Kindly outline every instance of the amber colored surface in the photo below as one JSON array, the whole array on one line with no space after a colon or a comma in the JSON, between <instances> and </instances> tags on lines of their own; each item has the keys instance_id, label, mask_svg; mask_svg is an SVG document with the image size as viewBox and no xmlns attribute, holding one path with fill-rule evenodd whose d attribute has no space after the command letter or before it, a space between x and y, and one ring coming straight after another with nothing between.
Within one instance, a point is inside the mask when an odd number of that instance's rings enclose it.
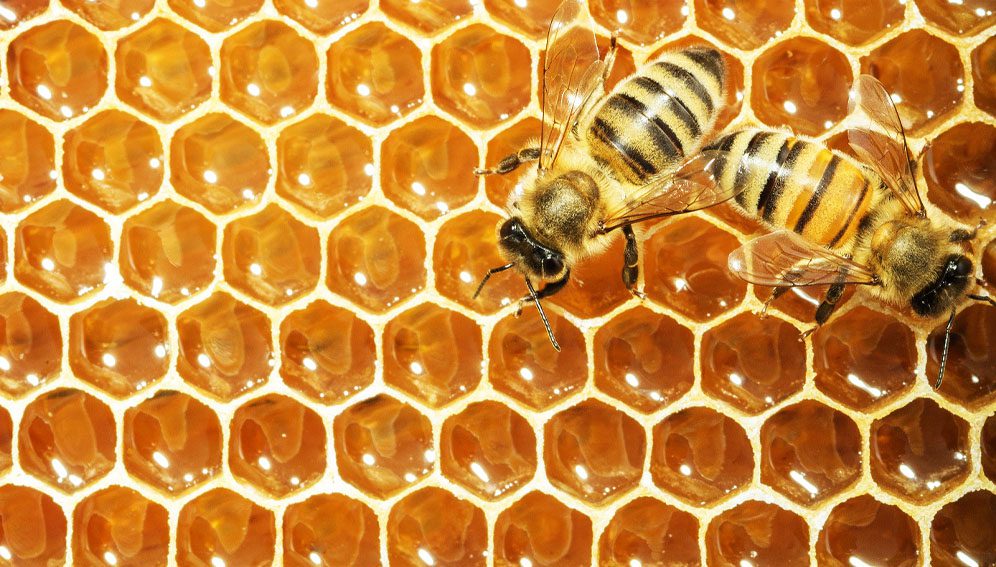
<instances>
[{"instance_id":1,"label":"amber colored surface","mask_svg":"<svg viewBox=\"0 0 996 567\"><path fill-rule=\"evenodd\" d=\"M162 505L148 500L132 489L118 486L111 486L88 496L76 506L73 517L73 564L84 566L127 565L156 567L167 565L169 538L168 513Z\"/></svg>"},{"instance_id":2,"label":"amber colored surface","mask_svg":"<svg viewBox=\"0 0 996 567\"><path fill-rule=\"evenodd\" d=\"M974 95L976 106L992 115L996 115L996 36L992 36L977 47L971 54L971 60L974 90Z\"/></svg>"},{"instance_id":3,"label":"amber colored surface","mask_svg":"<svg viewBox=\"0 0 996 567\"><path fill-rule=\"evenodd\" d=\"M525 46L516 39L499 33L483 25L476 24L460 30L433 47L431 58L431 84L435 104L475 128L491 127L514 116L526 106L530 97L530 75L523 71L531 67L531 57Z\"/></svg>"},{"instance_id":4,"label":"amber colored surface","mask_svg":"<svg viewBox=\"0 0 996 567\"><path fill-rule=\"evenodd\" d=\"M534 491L526 495L502 512L495 522L493 542L495 563L499 565L533 565L537 567L559 565L587 565L591 563L591 550L593 539L591 520L580 512L568 507L552 496Z\"/></svg>"},{"instance_id":5,"label":"amber colored surface","mask_svg":"<svg viewBox=\"0 0 996 567\"><path fill-rule=\"evenodd\" d=\"M61 0L62 4L102 30L116 30L134 24L151 11L154 5L154 0L104 0L100 2L95 2L88 0Z\"/></svg>"},{"instance_id":6,"label":"amber colored surface","mask_svg":"<svg viewBox=\"0 0 996 567\"><path fill-rule=\"evenodd\" d=\"M177 14L211 32L220 32L230 28L253 15L263 5L263 0L169 0L169 7Z\"/></svg>"},{"instance_id":7,"label":"amber colored surface","mask_svg":"<svg viewBox=\"0 0 996 567\"><path fill-rule=\"evenodd\" d=\"M0 407L0 474L4 473L11 468L13 463L12 452L12 444L14 432L14 425L10 415L6 409Z\"/></svg>"},{"instance_id":8,"label":"amber colored surface","mask_svg":"<svg viewBox=\"0 0 996 567\"><path fill-rule=\"evenodd\" d=\"M116 397L126 397L146 388L162 378L168 370L168 326L166 318L158 311L141 305L132 299L119 300L109 299L75 315L70 319L69 350L69 362L75 376Z\"/></svg>"},{"instance_id":9,"label":"amber colored surface","mask_svg":"<svg viewBox=\"0 0 996 567\"><path fill-rule=\"evenodd\" d=\"M738 2L734 0L694 0L696 22L702 29L714 35L723 42L740 49L756 49L789 26L795 14L793 0L776 0L769 2Z\"/></svg>"},{"instance_id":10,"label":"amber colored surface","mask_svg":"<svg viewBox=\"0 0 996 567\"><path fill-rule=\"evenodd\" d=\"M483 367L482 339L479 326L463 314L431 304L423 304L398 315L385 328L383 341L384 369L384 381L433 407L440 407L472 391L481 380Z\"/></svg>"},{"instance_id":11,"label":"amber colored surface","mask_svg":"<svg viewBox=\"0 0 996 567\"><path fill-rule=\"evenodd\" d=\"M751 104L758 118L766 124L773 127L788 126L794 133L812 136L820 135L847 116L848 90L852 81L849 62L842 53L818 40L810 38L794 38L778 44L765 51L755 62Z\"/></svg>"},{"instance_id":12,"label":"amber colored surface","mask_svg":"<svg viewBox=\"0 0 996 567\"><path fill-rule=\"evenodd\" d=\"M985 476L991 481L996 482L996 413L987 419L984 424L982 429L981 438L982 469Z\"/></svg>"},{"instance_id":13,"label":"amber colored surface","mask_svg":"<svg viewBox=\"0 0 996 567\"><path fill-rule=\"evenodd\" d=\"M437 117L427 116L411 122L392 132L382 145L380 174L382 187L386 196L397 205L411 211L428 220L434 219L466 204L473 199L477 189L477 177L473 171L477 164L478 152L474 142L456 126Z\"/></svg>"},{"instance_id":14,"label":"amber colored surface","mask_svg":"<svg viewBox=\"0 0 996 567\"><path fill-rule=\"evenodd\" d=\"M274 5L280 13L295 20L308 29L317 34L328 34L360 17L369 8L369 0L274 0Z\"/></svg>"},{"instance_id":15,"label":"amber colored surface","mask_svg":"<svg viewBox=\"0 0 996 567\"><path fill-rule=\"evenodd\" d=\"M547 302L556 304L579 318L592 318L604 316L634 297L633 293L626 289L620 274L623 260L623 239L617 237L605 251L598 255L588 258L572 268L571 279L564 289L550 298Z\"/></svg>"},{"instance_id":16,"label":"amber colored surface","mask_svg":"<svg viewBox=\"0 0 996 567\"><path fill-rule=\"evenodd\" d=\"M86 295L104 286L113 251L113 244L108 226L95 214L67 200L62 200L51 203L29 215L18 224L14 249L14 274L20 282L55 300L69 302Z\"/></svg>"},{"instance_id":17,"label":"amber colored surface","mask_svg":"<svg viewBox=\"0 0 996 567\"><path fill-rule=\"evenodd\" d=\"M73 492L108 474L116 460L116 430L114 417L109 407L91 395L78 390L60 389L42 395L34 400L25 408L18 433L19 458L23 468L32 475L67 492Z\"/></svg>"},{"instance_id":18,"label":"amber colored surface","mask_svg":"<svg viewBox=\"0 0 996 567\"><path fill-rule=\"evenodd\" d=\"M869 73L879 79L892 96L898 97L897 108L906 128L914 133L935 123L950 113L963 99L964 70L956 48L923 30L913 29L893 39L861 58L861 73Z\"/></svg>"},{"instance_id":19,"label":"amber colored surface","mask_svg":"<svg viewBox=\"0 0 996 567\"><path fill-rule=\"evenodd\" d=\"M861 45L877 38L890 29L901 23L904 17L904 1L900 0L805 0L805 11L807 23L815 30L851 45Z\"/></svg>"},{"instance_id":20,"label":"amber colored surface","mask_svg":"<svg viewBox=\"0 0 996 567\"><path fill-rule=\"evenodd\" d=\"M67 526L66 514L53 500L51 496L27 487L8 484L0 486L0 546L9 553L11 564L39 567L65 565Z\"/></svg>"},{"instance_id":21,"label":"amber colored surface","mask_svg":"<svg viewBox=\"0 0 996 567\"><path fill-rule=\"evenodd\" d=\"M996 208L996 178L993 174L996 169L996 127L981 122L961 123L942 133L931 141L922 158L924 177L927 183L927 198L945 211L973 226L983 217L993 218L993 212Z\"/></svg>"},{"instance_id":22,"label":"amber colored surface","mask_svg":"<svg viewBox=\"0 0 996 567\"><path fill-rule=\"evenodd\" d=\"M643 2L639 0L598 0L590 2L589 8L595 21L610 31L617 31L622 38L642 46L650 45L678 31L685 22L688 11L687 7L681 0L670 0L655 2Z\"/></svg>"},{"instance_id":23,"label":"amber colored surface","mask_svg":"<svg viewBox=\"0 0 996 567\"><path fill-rule=\"evenodd\" d=\"M527 117L504 129L494 136L488 142L484 167L495 167L504 158L530 145L537 147L541 131L541 123L537 118ZM489 175L484 177L485 192L489 200L498 207L504 207L509 204L509 198L517 188L520 193L522 189L518 174L508 175Z\"/></svg>"},{"instance_id":24,"label":"amber colored surface","mask_svg":"<svg viewBox=\"0 0 996 567\"><path fill-rule=\"evenodd\" d=\"M4 3L5 12L0 19L0 30L4 30L12 28L46 11L51 0L9 0Z\"/></svg>"},{"instance_id":25,"label":"amber colored surface","mask_svg":"<svg viewBox=\"0 0 996 567\"><path fill-rule=\"evenodd\" d=\"M945 0L914 0L920 12L928 22L935 25L945 31L957 35L967 35L989 29L996 24L996 16L993 5L986 0L970 0L952 4Z\"/></svg>"},{"instance_id":26,"label":"amber colored surface","mask_svg":"<svg viewBox=\"0 0 996 567\"><path fill-rule=\"evenodd\" d=\"M698 540L699 521L691 514L649 497L640 497L617 510L600 537L598 546L601 565L700 565L701 561Z\"/></svg>"},{"instance_id":27,"label":"amber colored surface","mask_svg":"<svg viewBox=\"0 0 996 567\"><path fill-rule=\"evenodd\" d=\"M663 489L697 505L710 504L734 492L750 483L754 467L754 457L750 442L742 426L729 417L707 407L685 409L667 417L653 428L650 472L654 482Z\"/></svg>"},{"instance_id":28,"label":"amber colored surface","mask_svg":"<svg viewBox=\"0 0 996 567\"><path fill-rule=\"evenodd\" d=\"M815 381L818 388L834 399L852 408L865 411L879 407L914 384L917 359L915 340L912 330L894 317L877 312L860 305L842 315L835 316L813 335Z\"/></svg>"},{"instance_id":29,"label":"amber colored surface","mask_svg":"<svg viewBox=\"0 0 996 567\"><path fill-rule=\"evenodd\" d=\"M440 439L440 464L442 472L446 477L486 499L494 500L514 491L532 479L537 467L536 437L529 423L520 415L503 404L493 401L485 401L473 404L445 421L442 427Z\"/></svg>"},{"instance_id":30,"label":"amber colored surface","mask_svg":"<svg viewBox=\"0 0 996 567\"><path fill-rule=\"evenodd\" d=\"M396 503L391 510L387 523L387 546L388 558L391 565L406 566L436 565L443 566L486 566L488 530L484 513L470 502L456 497L446 490L434 487L427 487L410 494Z\"/></svg>"},{"instance_id":31,"label":"amber colored surface","mask_svg":"<svg viewBox=\"0 0 996 567\"><path fill-rule=\"evenodd\" d=\"M421 103L425 94L424 80L422 74L422 54L410 40L378 22L368 24L338 39L327 52L328 74L326 86L328 99L333 105L354 116L375 125L383 125L410 112Z\"/></svg>"},{"instance_id":32,"label":"amber colored surface","mask_svg":"<svg viewBox=\"0 0 996 567\"><path fill-rule=\"evenodd\" d=\"M853 565L855 558L865 564L893 567L912 567L919 564L921 541L919 530L915 522L896 506L881 503L870 495L861 495L837 505L830 513L819 535L816 545L816 557L820 564L839 566Z\"/></svg>"},{"instance_id":33,"label":"amber colored surface","mask_svg":"<svg viewBox=\"0 0 996 567\"><path fill-rule=\"evenodd\" d=\"M222 428L214 411L196 399L179 392L162 390L152 397L127 410L124 415L123 463L129 474L167 494L178 494L205 481L221 472Z\"/></svg>"},{"instance_id":34,"label":"amber colored surface","mask_svg":"<svg viewBox=\"0 0 996 567\"><path fill-rule=\"evenodd\" d=\"M275 205L270 205L258 213L232 221L226 226L222 250L225 278L234 287L267 304L278 305L294 300L315 288L318 283L322 254L317 230L300 222L291 214Z\"/></svg>"},{"instance_id":35,"label":"amber colored surface","mask_svg":"<svg viewBox=\"0 0 996 567\"><path fill-rule=\"evenodd\" d=\"M982 259L981 261L983 277L987 284L991 288L996 287L996 239L992 239L985 247L982 253Z\"/></svg>"},{"instance_id":36,"label":"amber colored surface","mask_svg":"<svg viewBox=\"0 0 996 567\"><path fill-rule=\"evenodd\" d=\"M554 350L541 320L534 307L527 306L520 317L509 315L497 323L491 336L488 349L489 379L495 389L535 409L543 409L573 394L583 386L587 377L588 360L585 351L583 334L566 319L547 309L547 314L551 326L561 348L560 353Z\"/></svg>"},{"instance_id":37,"label":"amber colored surface","mask_svg":"<svg viewBox=\"0 0 996 567\"><path fill-rule=\"evenodd\" d=\"M229 400L257 387L266 381L275 363L272 350L270 321L265 314L240 302L225 292L216 292L203 301L180 314L177 319L179 343L178 371L185 381L222 400Z\"/></svg>"},{"instance_id":38,"label":"amber colored surface","mask_svg":"<svg viewBox=\"0 0 996 567\"><path fill-rule=\"evenodd\" d=\"M8 213L13 212L35 201L54 190L56 186L55 153L53 137L45 128L16 111L2 109L0 113L0 212Z\"/></svg>"},{"instance_id":39,"label":"amber colored surface","mask_svg":"<svg viewBox=\"0 0 996 567\"><path fill-rule=\"evenodd\" d=\"M339 494L317 494L302 502L289 506L284 513L282 524L284 543L284 565L291 567L312 567L316 565L376 565L380 563L380 544L377 517L371 509L362 503Z\"/></svg>"},{"instance_id":40,"label":"amber colored surface","mask_svg":"<svg viewBox=\"0 0 996 567\"><path fill-rule=\"evenodd\" d=\"M640 306L617 315L596 332L594 342L594 379L596 387L633 408L646 413L656 411L680 398L690 390L693 384L694 340L692 332L669 317Z\"/></svg>"},{"instance_id":41,"label":"amber colored surface","mask_svg":"<svg viewBox=\"0 0 996 567\"><path fill-rule=\"evenodd\" d=\"M208 45L195 33L166 19L157 19L119 41L115 56L117 72L116 81L116 93L120 100L157 119L171 121L191 110L209 97L211 91L212 79L211 71L212 62Z\"/></svg>"},{"instance_id":42,"label":"amber colored surface","mask_svg":"<svg viewBox=\"0 0 996 567\"><path fill-rule=\"evenodd\" d=\"M267 184L270 166L265 145L259 134L244 124L225 114L215 113L203 116L179 129L171 140L171 182L178 193L204 206L216 214L226 213L259 199Z\"/></svg>"},{"instance_id":43,"label":"amber colored surface","mask_svg":"<svg viewBox=\"0 0 996 567\"><path fill-rule=\"evenodd\" d=\"M15 292L0 295L0 371L0 390L10 396L19 396L38 386L55 378L61 370L63 341L58 318L30 296Z\"/></svg>"},{"instance_id":44,"label":"amber colored surface","mask_svg":"<svg viewBox=\"0 0 996 567\"><path fill-rule=\"evenodd\" d=\"M473 14L473 5L471 0L436 0L432 2L413 2L409 0L381 0L380 9L390 18L426 33L433 34Z\"/></svg>"},{"instance_id":45,"label":"amber colored surface","mask_svg":"<svg viewBox=\"0 0 996 567\"><path fill-rule=\"evenodd\" d=\"M426 283L425 260L425 235L417 225L393 212L380 207L372 207L352 215L336 226L328 237L328 257L327 284L330 290L371 311L381 313L424 288Z\"/></svg>"},{"instance_id":46,"label":"amber colored surface","mask_svg":"<svg viewBox=\"0 0 996 567\"><path fill-rule=\"evenodd\" d=\"M474 295L480 282L489 269L502 265L506 262L499 254L497 245L497 228L504 219L492 213L480 211L472 211L448 220L439 230L433 252L433 268L436 275L436 288L442 295L478 312L492 313L522 297L527 291L520 277L515 277L517 272L511 271L492 277L475 299Z\"/></svg>"},{"instance_id":47,"label":"amber colored surface","mask_svg":"<svg viewBox=\"0 0 996 567\"><path fill-rule=\"evenodd\" d=\"M373 172L373 151L370 139L357 130L330 116L318 114L287 127L281 133L277 141L277 170L276 193L322 217L333 215L362 200L371 188Z\"/></svg>"},{"instance_id":48,"label":"amber colored surface","mask_svg":"<svg viewBox=\"0 0 996 567\"><path fill-rule=\"evenodd\" d=\"M697 321L709 320L737 306L746 295L746 284L727 270L727 258L740 244L734 236L700 219L687 217L668 224L644 242L642 259L646 282L645 292L651 299ZM621 269L621 253L617 258L616 270Z\"/></svg>"},{"instance_id":49,"label":"amber colored surface","mask_svg":"<svg viewBox=\"0 0 996 567\"><path fill-rule=\"evenodd\" d=\"M545 39L552 19L559 6L559 2L551 2L520 0L483 0L485 9L498 21L527 37L535 39Z\"/></svg>"},{"instance_id":50,"label":"amber colored surface","mask_svg":"<svg viewBox=\"0 0 996 567\"><path fill-rule=\"evenodd\" d=\"M952 330L948 361L940 392L946 397L971 408L977 408L993 400L996 393L996 308L977 303L964 308L956 317ZM928 377L937 376L943 347L946 322L941 321L928 337L926 373Z\"/></svg>"},{"instance_id":51,"label":"amber colored surface","mask_svg":"<svg viewBox=\"0 0 996 567\"><path fill-rule=\"evenodd\" d=\"M931 558L934 564L972 564L966 558L971 560L977 565L996 564L996 494L982 489L965 495L940 509L933 519L930 532L931 546Z\"/></svg>"},{"instance_id":52,"label":"amber colored surface","mask_svg":"<svg viewBox=\"0 0 996 567\"><path fill-rule=\"evenodd\" d=\"M226 39L221 49L220 95L222 100L244 113L268 124L293 116L308 106L317 94L318 78L318 59L312 43L301 36L286 24L276 21L263 21L252 24Z\"/></svg>"},{"instance_id":53,"label":"amber colored surface","mask_svg":"<svg viewBox=\"0 0 996 567\"><path fill-rule=\"evenodd\" d=\"M311 485L321 477L325 469L326 455L326 431L322 420L316 412L292 399L281 395L269 395L248 402L237 409L230 423L229 454L229 468L236 477L276 496L283 496Z\"/></svg>"},{"instance_id":54,"label":"amber colored surface","mask_svg":"<svg viewBox=\"0 0 996 567\"><path fill-rule=\"evenodd\" d=\"M383 394L357 403L335 418L333 432L339 472L343 479L372 496L384 499L417 482L432 472L436 458L429 419L412 407Z\"/></svg>"},{"instance_id":55,"label":"amber colored surface","mask_svg":"<svg viewBox=\"0 0 996 567\"><path fill-rule=\"evenodd\" d=\"M775 505L757 501L747 501L720 514L710 522L705 535L705 542L708 565L741 565L747 562L753 565L809 566L809 529L804 519Z\"/></svg>"},{"instance_id":56,"label":"amber colored surface","mask_svg":"<svg viewBox=\"0 0 996 567\"><path fill-rule=\"evenodd\" d=\"M371 384L374 378L376 360L374 334L369 324L350 311L318 300L304 308L288 315L280 324L280 338L282 362L280 368L281 377L286 385L305 394L314 400L324 403L336 403L345 399Z\"/></svg>"},{"instance_id":57,"label":"amber colored surface","mask_svg":"<svg viewBox=\"0 0 996 567\"><path fill-rule=\"evenodd\" d=\"M276 536L274 513L227 489L218 488L200 495L186 504L180 511L177 526L176 544L177 548L176 560L179 566L216 565L220 564L253 567L269 565L273 562Z\"/></svg>"}]
</instances>

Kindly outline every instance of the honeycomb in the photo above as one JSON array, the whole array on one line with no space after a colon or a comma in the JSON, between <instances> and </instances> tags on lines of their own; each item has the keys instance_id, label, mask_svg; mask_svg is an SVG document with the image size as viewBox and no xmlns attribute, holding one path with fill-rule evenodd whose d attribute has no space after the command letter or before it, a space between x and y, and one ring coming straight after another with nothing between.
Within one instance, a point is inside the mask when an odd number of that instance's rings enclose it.
<instances>
[{"instance_id":1,"label":"honeycomb","mask_svg":"<svg viewBox=\"0 0 996 567\"><path fill-rule=\"evenodd\" d=\"M724 207L655 223L642 231L644 301L627 292L619 278L620 242L576 271L574 282L546 306L563 352L553 352L534 309L514 315L522 281L507 275L496 277L477 302L471 296L485 270L500 264L493 237L514 178L473 176L537 135L543 37L556 0L2 0L0 12L0 565L121 565L607 565L995 565L996 550L996 308L968 305L956 317L945 385L933 391L944 328L850 291L833 321L803 342L820 289L788 294L759 315L769 291L744 284L725 270L726 256L759 229ZM602 45L617 31L622 45L612 84L667 48L706 42L726 53L732 86L723 125L784 127L846 147L847 89L858 73L873 73L890 89L921 157L920 182L933 218L971 225L988 218L976 242L982 278L996 285L996 6L989 0L661 0L589 0Z\"/></svg>"}]
</instances>

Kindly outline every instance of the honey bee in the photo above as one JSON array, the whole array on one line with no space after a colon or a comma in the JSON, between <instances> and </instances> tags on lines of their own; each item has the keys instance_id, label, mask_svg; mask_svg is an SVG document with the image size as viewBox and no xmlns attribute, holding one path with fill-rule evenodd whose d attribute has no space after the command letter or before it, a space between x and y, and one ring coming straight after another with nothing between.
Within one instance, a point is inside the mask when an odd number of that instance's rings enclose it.
<instances>
[{"instance_id":1,"label":"honey bee","mask_svg":"<svg viewBox=\"0 0 996 567\"><path fill-rule=\"evenodd\" d=\"M731 271L750 283L776 287L769 302L794 286L830 285L815 314L817 327L828 321L847 284L872 285L885 303L910 306L919 317L934 318L950 311L939 373L934 387L939 387L944 374L952 325L957 306L968 298L996 304L991 298L968 293L976 270L966 248L977 231L941 226L929 219L917 189L914 163L910 157L904 129L892 99L878 80L864 74L858 78L851 95L852 112L857 107L868 119L870 128L854 128L848 131L848 143L860 160L778 131L746 130L727 135L710 146L729 152L715 172L724 188L743 187L733 202L746 215L761 221L775 231L746 243L728 257Z\"/></svg>"},{"instance_id":2,"label":"honey bee","mask_svg":"<svg viewBox=\"0 0 996 567\"><path fill-rule=\"evenodd\" d=\"M573 265L604 250L619 228L626 240L622 273L624 284L638 296L638 248L633 223L696 210L728 200L737 193L733 186L721 186L712 172L724 158L722 150L699 151L714 128L724 97L726 68L720 53L710 48L696 47L662 55L606 93L603 86L613 64L616 44L613 37L605 59L600 59L592 24L581 0L567 0L558 8L549 28L542 77L542 126L538 147L527 147L501 160L494 169L477 170L478 175L508 174L524 163L539 162L523 177L508 206L509 216L498 228L499 249L508 264L489 270L478 286L475 298L492 275L515 267L523 274L529 294L522 301L534 301L555 349L560 350L539 300L560 291L568 282ZM537 291L534 281L546 284Z\"/></svg>"}]
</instances>

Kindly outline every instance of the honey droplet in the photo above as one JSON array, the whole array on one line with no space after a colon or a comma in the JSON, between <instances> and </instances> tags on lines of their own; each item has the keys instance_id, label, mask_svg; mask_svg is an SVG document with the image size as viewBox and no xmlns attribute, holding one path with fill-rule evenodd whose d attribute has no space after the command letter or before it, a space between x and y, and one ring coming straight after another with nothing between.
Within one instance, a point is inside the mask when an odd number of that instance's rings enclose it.
<instances>
[{"instance_id":1,"label":"honey droplet","mask_svg":"<svg viewBox=\"0 0 996 567\"><path fill-rule=\"evenodd\" d=\"M169 6L172 11L184 18L204 28L208 31L217 33L228 29L256 13L263 4L263 0L169 0Z\"/></svg>"},{"instance_id":2,"label":"honey droplet","mask_svg":"<svg viewBox=\"0 0 996 567\"><path fill-rule=\"evenodd\" d=\"M412 2L408 0L381 0L380 8L388 17L429 34L434 34L459 21L473 15L473 3L469 0L436 0L432 2Z\"/></svg>"},{"instance_id":3,"label":"honey droplet","mask_svg":"<svg viewBox=\"0 0 996 567\"><path fill-rule=\"evenodd\" d=\"M804 519L773 504L756 501L746 501L720 514L712 520L707 529L705 537L708 564L740 565L744 562L760 565L809 566L809 529Z\"/></svg>"},{"instance_id":4,"label":"honey droplet","mask_svg":"<svg viewBox=\"0 0 996 567\"><path fill-rule=\"evenodd\" d=\"M61 0L62 4L102 30L107 31L117 30L133 24L141 19L153 9L156 0L102 0L98 2L93 2L89 0Z\"/></svg>"},{"instance_id":5,"label":"honey droplet","mask_svg":"<svg viewBox=\"0 0 996 567\"><path fill-rule=\"evenodd\" d=\"M701 563L698 541L699 524L697 519L691 514L649 497L640 497L617 510L599 539L599 552L601 564L622 565L697 565Z\"/></svg>"},{"instance_id":6,"label":"honey droplet","mask_svg":"<svg viewBox=\"0 0 996 567\"><path fill-rule=\"evenodd\" d=\"M821 0L805 0L805 11L808 24L815 30L853 46L865 44L879 37L904 20L904 0L836 0L832 2Z\"/></svg>"},{"instance_id":7,"label":"honey droplet","mask_svg":"<svg viewBox=\"0 0 996 567\"><path fill-rule=\"evenodd\" d=\"M837 505L830 513L816 543L816 557L819 564L847 565L857 559L863 564L902 567L913 567L920 564L920 532L916 523L897 507L881 503L868 495L861 495Z\"/></svg>"},{"instance_id":8,"label":"honey droplet","mask_svg":"<svg viewBox=\"0 0 996 567\"><path fill-rule=\"evenodd\" d=\"M971 57L975 103L977 107L991 115L996 116L996 35L983 42L972 52Z\"/></svg>"},{"instance_id":9,"label":"honey droplet","mask_svg":"<svg viewBox=\"0 0 996 567\"><path fill-rule=\"evenodd\" d=\"M956 317L952 329L946 370L940 391L944 396L970 408L985 406L996 397L996 308L981 304L974 304L963 309ZM928 336L926 374L931 380L939 374L939 363L943 350L946 322L940 322Z\"/></svg>"},{"instance_id":10,"label":"honey droplet","mask_svg":"<svg viewBox=\"0 0 996 567\"><path fill-rule=\"evenodd\" d=\"M513 276L514 271L492 277L475 299L474 295L482 279L489 270L505 263L498 250L496 228L503 220L497 214L481 211L470 211L447 221L439 230L433 252L433 269L436 276L436 289L444 296L464 306L482 313L493 313L516 300L526 291L520 279Z\"/></svg>"},{"instance_id":11,"label":"honey droplet","mask_svg":"<svg viewBox=\"0 0 996 567\"><path fill-rule=\"evenodd\" d=\"M791 0L777 0L763 3L741 2L734 0L695 0L695 15L697 24L704 30L715 36L721 41L739 49L747 50L756 49L785 30L789 26L795 15L795 3Z\"/></svg>"},{"instance_id":12,"label":"honey droplet","mask_svg":"<svg viewBox=\"0 0 996 567\"><path fill-rule=\"evenodd\" d=\"M49 0L7 0L4 4L5 12L2 18L0 16L0 30L5 30L13 28L17 26L21 23L29 20L45 12L49 6Z\"/></svg>"},{"instance_id":13,"label":"honey droplet","mask_svg":"<svg viewBox=\"0 0 996 567\"><path fill-rule=\"evenodd\" d=\"M177 527L177 551L176 560L179 565L214 565L218 564L259 567L272 564L276 542L276 531L274 513L227 489L217 488L200 495L186 504L180 511Z\"/></svg>"},{"instance_id":14,"label":"honey droplet","mask_svg":"<svg viewBox=\"0 0 996 567\"><path fill-rule=\"evenodd\" d=\"M64 565L66 560L67 520L62 509L49 495L27 487L8 484L0 486L0 546L9 553L9 560L11 565L39 566Z\"/></svg>"},{"instance_id":15,"label":"honey droplet","mask_svg":"<svg viewBox=\"0 0 996 567\"><path fill-rule=\"evenodd\" d=\"M299 503L289 505L283 517L284 563L288 565L376 565L381 564L379 531L377 517L371 509L362 503L339 494L319 494Z\"/></svg>"},{"instance_id":16,"label":"honey droplet","mask_svg":"<svg viewBox=\"0 0 996 567\"><path fill-rule=\"evenodd\" d=\"M62 337L58 318L29 296L15 292L0 295L0 371L0 390L10 396L21 396L34 388L55 378L61 370L62 352Z\"/></svg>"},{"instance_id":17,"label":"honey droplet","mask_svg":"<svg viewBox=\"0 0 996 567\"><path fill-rule=\"evenodd\" d=\"M359 18L369 7L369 0L274 0L274 4L277 10L284 15L295 20L303 26L316 34L327 35L347 24Z\"/></svg>"},{"instance_id":18,"label":"honey droplet","mask_svg":"<svg viewBox=\"0 0 996 567\"><path fill-rule=\"evenodd\" d=\"M937 565L948 564L952 565L963 564L987 565L996 564L996 494L985 490L978 490L969 493L941 508L932 521L930 533L932 562Z\"/></svg>"},{"instance_id":19,"label":"honey droplet","mask_svg":"<svg viewBox=\"0 0 996 567\"><path fill-rule=\"evenodd\" d=\"M89 565L141 565L155 567L167 565L169 538L168 512L159 504L148 500L132 489L118 486L111 486L88 496L76 506L73 516L73 534L72 539L74 564Z\"/></svg>"},{"instance_id":20,"label":"honey droplet","mask_svg":"<svg viewBox=\"0 0 996 567\"><path fill-rule=\"evenodd\" d=\"M467 501L457 498L446 490L434 487L427 487L410 494L396 503L390 512L387 525L387 549L390 562L396 565L485 566L488 553L487 523L483 511Z\"/></svg>"},{"instance_id":21,"label":"honey droplet","mask_svg":"<svg viewBox=\"0 0 996 567\"><path fill-rule=\"evenodd\" d=\"M996 169L996 127L980 122L959 124L937 136L931 141L922 158L924 177L927 183L927 196L930 201L962 221L975 225L981 217L991 214L996 207L996 180L992 174Z\"/></svg>"},{"instance_id":22,"label":"honey droplet","mask_svg":"<svg viewBox=\"0 0 996 567\"><path fill-rule=\"evenodd\" d=\"M3 109L0 113L0 212L12 213L52 192L56 186L55 153L53 137L47 129L15 111ZM0 24L5 20L0 17Z\"/></svg>"},{"instance_id":23,"label":"honey droplet","mask_svg":"<svg viewBox=\"0 0 996 567\"><path fill-rule=\"evenodd\" d=\"M927 21L952 34L964 36L981 32L996 25L996 13L992 4L986 0L968 0L954 5L944 0L914 0L921 14L925 17Z\"/></svg>"},{"instance_id":24,"label":"honey droplet","mask_svg":"<svg viewBox=\"0 0 996 567\"><path fill-rule=\"evenodd\" d=\"M500 514L495 524L493 544L496 564L505 565L531 564L536 566L563 565L590 565L592 560L591 553L593 537L591 520L581 512L568 507L552 496L535 491L526 495Z\"/></svg>"}]
</instances>

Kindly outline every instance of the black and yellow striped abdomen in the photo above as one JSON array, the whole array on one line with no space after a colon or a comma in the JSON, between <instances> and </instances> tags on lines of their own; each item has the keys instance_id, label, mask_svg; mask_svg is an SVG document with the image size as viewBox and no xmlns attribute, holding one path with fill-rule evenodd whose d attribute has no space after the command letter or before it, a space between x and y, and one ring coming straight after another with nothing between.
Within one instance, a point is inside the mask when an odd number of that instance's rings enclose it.
<instances>
[{"instance_id":1,"label":"black and yellow striped abdomen","mask_svg":"<svg viewBox=\"0 0 996 567\"><path fill-rule=\"evenodd\" d=\"M608 167L616 178L640 186L654 176L671 170L686 156L698 151L707 135L711 133L724 97L725 64L720 53L710 48L696 47L663 55L618 85L606 98L595 114L586 133L587 143L594 158Z\"/></svg>"}]
</instances>

